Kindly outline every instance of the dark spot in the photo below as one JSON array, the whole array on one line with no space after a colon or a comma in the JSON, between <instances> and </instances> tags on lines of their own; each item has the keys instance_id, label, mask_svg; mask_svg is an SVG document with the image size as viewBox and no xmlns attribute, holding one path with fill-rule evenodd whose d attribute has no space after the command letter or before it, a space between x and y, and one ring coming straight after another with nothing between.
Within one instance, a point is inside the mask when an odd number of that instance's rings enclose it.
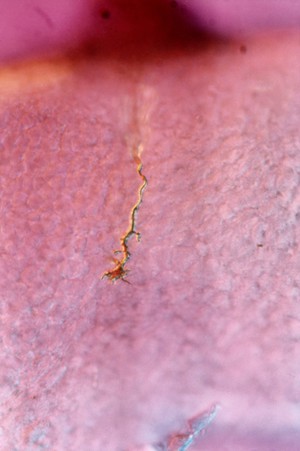
<instances>
[{"instance_id":1,"label":"dark spot","mask_svg":"<svg viewBox=\"0 0 300 451\"><path fill-rule=\"evenodd\" d=\"M240 52L244 54L247 52L247 48L243 43L240 47Z\"/></svg>"},{"instance_id":2,"label":"dark spot","mask_svg":"<svg viewBox=\"0 0 300 451\"><path fill-rule=\"evenodd\" d=\"M261 247L259 248L263 247L263 244L262 243L258 243L257 246L257 247Z\"/></svg>"},{"instance_id":3,"label":"dark spot","mask_svg":"<svg viewBox=\"0 0 300 451\"><path fill-rule=\"evenodd\" d=\"M170 5L172 8L177 8L178 6L178 4L176 0L171 0Z\"/></svg>"},{"instance_id":4,"label":"dark spot","mask_svg":"<svg viewBox=\"0 0 300 451\"><path fill-rule=\"evenodd\" d=\"M108 9L105 9L101 10L100 14L102 18L102 19L106 20L110 19L111 15L111 13Z\"/></svg>"},{"instance_id":5,"label":"dark spot","mask_svg":"<svg viewBox=\"0 0 300 451\"><path fill-rule=\"evenodd\" d=\"M170 7L176 4L176 0L151 0L146 1L136 0L125 1L121 0L112 0L109 4L108 0L92 0L92 6L90 12L91 28L78 47L74 45L68 53L71 58L97 58L106 55L113 56L128 63L128 60L140 63L142 61L163 56L171 59L181 51L194 53L199 50L204 52L213 47L223 48L230 41L207 31L206 24L200 27L191 11L177 0L177 7ZM241 38L235 50L239 53L239 46L244 42Z\"/></svg>"}]
</instances>

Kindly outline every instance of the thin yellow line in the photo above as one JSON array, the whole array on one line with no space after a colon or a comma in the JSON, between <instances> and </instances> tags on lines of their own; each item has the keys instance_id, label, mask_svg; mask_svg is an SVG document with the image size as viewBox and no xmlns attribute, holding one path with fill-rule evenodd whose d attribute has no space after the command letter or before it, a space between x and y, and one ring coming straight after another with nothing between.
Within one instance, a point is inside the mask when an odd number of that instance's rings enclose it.
<instances>
[{"instance_id":1,"label":"thin yellow line","mask_svg":"<svg viewBox=\"0 0 300 451\"><path fill-rule=\"evenodd\" d=\"M137 172L143 181L138 191L138 199L136 203L133 207L130 214L129 227L127 231L120 241L121 243L121 250L116 251L113 253L117 254L122 253L124 258L120 259L114 258L115 266L113 269L108 271L103 274L101 278L107 278L113 282L114 282L120 279L125 282L130 283L125 278L130 270L125 269L125 265L126 265L131 256L128 243L130 239L133 235L136 235L138 242L142 238L140 233L136 231L137 214L143 200L143 193L147 186L148 182L146 176L142 173L143 168L141 160L139 156L135 155L134 159L137 165Z\"/></svg>"}]
</instances>

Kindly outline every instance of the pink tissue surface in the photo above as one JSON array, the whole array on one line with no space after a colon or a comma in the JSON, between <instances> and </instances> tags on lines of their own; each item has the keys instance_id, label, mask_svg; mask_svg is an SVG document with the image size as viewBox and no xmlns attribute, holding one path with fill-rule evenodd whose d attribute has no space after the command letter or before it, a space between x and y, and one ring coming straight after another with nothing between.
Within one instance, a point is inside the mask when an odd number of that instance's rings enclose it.
<instances>
[{"instance_id":1,"label":"pink tissue surface","mask_svg":"<svg viewBox=\"0 0 300 451\"><path fill-rule=\"evenodd\" d=\"M4 451L66 450L75 451L153 451L157 443L177 443L181 433L187 437L189 420L217 405L221 407L204 434L199 434L190 450L291 451L299 450L300 382L299 185L300 163L300 48L299 29L289 29L297 20L297 2L271 2L266 14L262 2L222 2L115 1L111 2L8 2L2 5L0 32L2 66L0 70L0 253L0 449ZM139 149L148 183L136 221L142 240L130 239L129 282L101 280L101 275L113 267L113 251L120 248L120 238L129 227L129 218L141 184L133 155Z\"/></svg>"}]
</instances>

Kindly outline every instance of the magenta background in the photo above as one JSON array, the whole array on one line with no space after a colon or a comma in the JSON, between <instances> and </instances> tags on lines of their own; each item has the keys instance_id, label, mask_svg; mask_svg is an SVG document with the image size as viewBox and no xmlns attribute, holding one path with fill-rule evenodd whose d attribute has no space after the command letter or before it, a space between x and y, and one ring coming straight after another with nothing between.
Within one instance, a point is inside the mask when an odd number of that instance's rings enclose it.
<instances>
[{"instance_id":1,"label":"magenta background","mask_svg":"<svg viewBox=\"0 0 300 451\"><path fill-rule=\"evenodd\" d=\"M97 2L93 0L54 0L48 2L9 0L5 0L1 2L0 21L0 59L4 60L32 55L40 55L54 50L59 51L80 46L86 41L92 39L100 43L103 39L112 38L121 30L125 33L137 24L145 19L130 20L130 14L123 15L122 10L126 7L133 16L137 5L135 0L128 2L118 0ZM297 26L300 20L300 3L293 0L213 0L180 0L175 5L178 11L188 9L198 25L217 33L233 35L237 33L248 33L256 29L262 29L272 26L280 27ZM152 0L153 8L174 7L174 2L163 0ZM101 9L111 9L112 14L110 20L104 20L101 16ZM149 8L149 1L144 8Z\"/></svg>"}]
</instances>

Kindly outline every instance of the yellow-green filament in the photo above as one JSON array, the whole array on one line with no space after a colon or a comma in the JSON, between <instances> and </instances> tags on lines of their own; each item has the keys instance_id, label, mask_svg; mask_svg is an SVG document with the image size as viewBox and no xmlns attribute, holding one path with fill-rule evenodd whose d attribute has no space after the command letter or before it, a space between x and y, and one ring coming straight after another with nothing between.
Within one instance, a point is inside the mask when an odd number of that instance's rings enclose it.
<instances>
[{"instance_id":1,"label":"yellow-green filament","mask_svg":"<svg viewBox=\"0 0 300 451\"><path fill-rule=\"evenodd\" d=\"M138 191L138 199L136 203L133 207L130 214L129 224L129 228L125 234L121 239L121 250L115 251L115 254L123 253L122 259L114 258L115 266L113 269L108 271L103 274L102 278L107 278L113 282L119 279L129 283L125 278L129 271L125 267L126 263L127 263L131 256L128 243L131 237L135 235L139 241L141 237L140 233L136 229L137 214L142 202L143 198L143 194L146 187L148 183L145 175L143 174L142 169L143 169L141 160L139 156L135 154L134 159L137 164L137 174L142 178L142 183Z\"/></svg>"}]
</instances>

